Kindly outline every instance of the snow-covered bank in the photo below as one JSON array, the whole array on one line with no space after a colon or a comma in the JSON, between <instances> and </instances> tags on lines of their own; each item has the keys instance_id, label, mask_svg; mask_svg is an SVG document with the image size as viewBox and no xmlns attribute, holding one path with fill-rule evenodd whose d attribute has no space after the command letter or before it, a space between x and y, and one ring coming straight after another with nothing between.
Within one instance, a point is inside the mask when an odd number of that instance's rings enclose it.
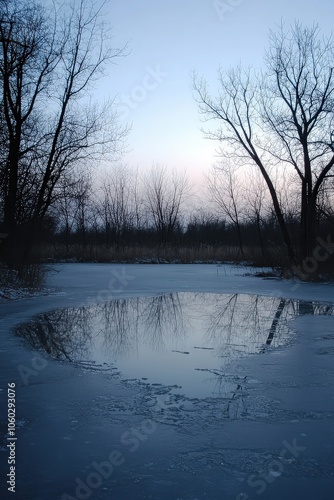
<instances>
[{"instance_id":1,"label":"snow-covered bank","mask_svg":"<svg viewBox=\"0 0 334 500\"><path fill-rule=\"evenodd\" d=\"M86 300L88 295L93 302L121 297L146 295L182 291L210 292L215 293L249 293L308 300L330 301L334 300L334 284L314 283L304 283L297 280L284 280L277 278L259 278L254 275L262 269L243 266L232 265L198 264L162 264L158 265L124 264L64 264L53 267L60 272L51 274L47 282L48 287L56 287L66 291L71 301Z\"/></svg>"},{"instance_id":2,"label":"snow-covered bank","mask_svg":"<svg viewBox=\"0 0 334 500\"><path fill-rule=\"evenodd\" d=\"M143 296L180 291L190 291L214 293L246 293L291 298L303 300L334 301L334 283L306 283L291 279L267 278L260 278L254 275L264 269L237 265L194 264L126 264L70 263L49 265L50 272L47 276L44 290L36 293L36 298L25 293L23 297L15 297L30 299L27 304L28 308L38 308L36 301L42 307L62 307L71 304L75 305L99 302L115 298L137 296ZM25 308L24 302L12 306L14 310ZM44 297L48 292L50 297ZM0 301L0 313L2 305Z\"/></svg>"},{"instance_id":3,"label":"snow-covered bank","mask_svg":"<svg viewBox=\"0 0 334 500\"><path fill-rule=\"evenodd\" d=\"M16 300L21 299L26 299L43 296L44 295L48 295L53 293L53 290L44 288L38 289L25 288L21 287L20 288L6 287L2 287L0 290L0 302L5 300L6 301Z\"/></svg>"}]
</instances>

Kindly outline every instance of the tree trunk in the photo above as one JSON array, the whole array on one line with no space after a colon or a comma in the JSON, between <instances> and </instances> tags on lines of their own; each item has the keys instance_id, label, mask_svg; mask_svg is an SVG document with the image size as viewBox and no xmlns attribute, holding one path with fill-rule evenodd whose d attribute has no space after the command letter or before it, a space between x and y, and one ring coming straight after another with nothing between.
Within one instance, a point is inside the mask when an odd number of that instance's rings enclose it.
<instances>
[{"instance_id":1,"label":"tree trunk","mask_svg":"<svg viewBox=\"0 0 334 500\"><path fill-rule=\"evenodd\" d=\"M244 256L244 251L242 242L241 231L239 220L237 219L236 223L238 238L239 248L241 255L242 259Z\"/></svg>"},{"instance_id":2,"label":"tree trunk","mask_svg":"<svg viewBox=\"0 0 334 500\"><path fill-rule=\"evenodd\" d=\"M308 195L305 183L304 182L302 189L301 217L300 244L300 255L302 262L311 257L312 257L315 246L316 220L316 205L313 194Z\"/></svg>"},{"instance_id":3,"label":"tree trunk","mask_svg":"<svg viewBox=\"0 0 334 500\"><path fill-rule=\"evenodd\" d=\"M259 240L261 250L263 258L264 257L265 257L264 247L263 240L261 232L260 215L257 211L256 213L256 223Z\"/></svg>"}]
</instances>

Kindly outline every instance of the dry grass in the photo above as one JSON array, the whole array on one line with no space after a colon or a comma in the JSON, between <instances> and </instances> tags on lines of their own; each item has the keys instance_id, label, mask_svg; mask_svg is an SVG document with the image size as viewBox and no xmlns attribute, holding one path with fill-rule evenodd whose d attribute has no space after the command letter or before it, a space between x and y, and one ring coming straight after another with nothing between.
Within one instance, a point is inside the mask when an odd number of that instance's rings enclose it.
<instances>
[{"instance_id":1,"label":"dry grass","mask_svg":"<svg viewBox=\"0 0 334 500\"><path fill-rule=\"evenodd\" d=\"M61 261L100 262L143 263L200 263L229 262L245 262L259 266L281 267L285 254L284 250L273 247L266 250L266 254L264 257L259 247L245 247L243 256L237 246L221 246L217 247L208 245L204 245L197 247L179 247L175 246L171 247L126 247L121 249L114 247L108 247L101 245L92 245L84 248L80 245L72 245L66 249L64 245L52 246L38 249L39 256L43 262L50 260L57 262Z\"/></svg>"},{"instance_id":2,"label":"dry grass","mask_svg":"<svg viewBox=\"0 0 334 500\"><path fill-rule=\"evenodd\" d=\"M19 270L9 269L5 264L1 263L0 266L0 288L2 292L10 290L14 291L23 289L28 290L38 290L43 286L45 277L47 271L44 265L38 264L37 263L23 266Z\"/></svg>"}]
</instances>

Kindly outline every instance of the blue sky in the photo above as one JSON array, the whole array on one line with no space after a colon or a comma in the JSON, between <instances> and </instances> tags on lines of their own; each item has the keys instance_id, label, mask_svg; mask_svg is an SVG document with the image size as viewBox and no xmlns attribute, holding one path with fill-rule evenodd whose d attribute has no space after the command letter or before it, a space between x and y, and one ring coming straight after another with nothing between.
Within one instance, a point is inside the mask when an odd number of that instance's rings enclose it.
<instances>
[{"instance_id":1,"label":"blue sky","mask_svg":"<svg viewBox=\"0 0 334 500\"><path fill-rule=\"evenodd\" d=\"M168 0L111 0L107 7L109 20L113 26L115 46L121 46L129 42L130 55L118 61L100 87L101 95L117 96L122 123L130 123L132 128L127 140L130 151L124 156L124 162L138 167L141 172L149 168L155 163L166 164L169 168L186 169L190 178L197 182L214 161L216 144L204 139L201 130L203 126L193 95L191 80L192 70L203 76L214 86L218 67L229 69L239 63L256 67L261 66L263 53L268 44L268 31L283 20L287 25L297 19L306 24L318 23L325 34L330 34L334 12L334 4L328 0L301 0L273 2L261 0Z\"/></svg>"}]
</instances>

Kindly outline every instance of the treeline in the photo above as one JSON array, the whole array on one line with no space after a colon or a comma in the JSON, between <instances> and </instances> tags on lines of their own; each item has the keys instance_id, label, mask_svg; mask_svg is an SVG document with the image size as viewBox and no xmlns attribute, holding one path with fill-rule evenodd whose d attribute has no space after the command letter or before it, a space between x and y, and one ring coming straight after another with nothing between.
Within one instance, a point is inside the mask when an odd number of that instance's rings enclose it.
<instances>
[{"instance_id":1,"label":"treeline","mask_svg":"<svg viewBox=\"0 0 334 500\"><path fill-rule=\"evenodd\" d=\"M40 243L34 250L34 254L42 259L96 261L187 262L227 260L240 261L251 261L260 265L288 267L288 257L279 225L261 178L257 178L246 169L237 169L229 176L216 165L205 179L200 193L192 186L185 173L177 173L155 164L146 174L142 175L127 166L113 167L109 172L104 174L100 184L87 175L73 184L71 192L67 191L57 202L44 224L44 231L40 231ZM281 196L285 195L286 224L294 246L298 247L300 224L298 212L294 210L294 192L292 183L288 189L283 184ZM334 217L331 211L331 197L323 196L323 202L317 213L317 234L325 240L334 228Z\"/></svg>"},{"instance_id":2,"label":"treeline","mask_svg":"<svg viewBox=\"0 0 334 500\"><path fill-rule=\"evenodd\" d=\"M26 264L33 258L32 249L39 237L40 228L50 216L50 212L76 185L83 172L99 162L115 160L122 148L122 140L127 131L118 126L112 101L99 102L96 98L95 86L98 79L106 75L113 61L124 54L124 49L115 48L111 27L105 19L104 2L92 2L88 0L71 0L67 2L38 2L34 0L1 0L0 5L0 231L1 235L0 258L6 265L22 274Z\"/></svg>"},{"instance_id":3,"label":"treeline","mask_svg":"<svg viewBox=\"0 0 334 500\"><path fill-rule=\"evenodd\" d=\"M106 20L105 3L86 0L56 1L42 4L34 0L1 0L0 6L0 259L7 267L24 276L26 267L39 258L75 258L87 260L172 260L185 261L239 259L278 265L302 276L316 275L333 261L334 177L334 136L333 131L334 99L333 40L322 36L318 27L305 28L298 22L288 29L283 25L270 35L269 44L263 67L258 71L238 67L232 70L219 72L217 94L211 96L205 78L194 77L194 93L201 115L212 124L207 137L218 142L220 162L212 167L197 195L185 174L156 165L145 173L114 165L122 159L123 143L128 130L119 127L115 102L103 103L96 101L96 82L110 71L114 60L127 54L126 47L115 49L111 26ZM101 165L105 166L106 175L99 174Z\"/></svg>"}]
</instances>

